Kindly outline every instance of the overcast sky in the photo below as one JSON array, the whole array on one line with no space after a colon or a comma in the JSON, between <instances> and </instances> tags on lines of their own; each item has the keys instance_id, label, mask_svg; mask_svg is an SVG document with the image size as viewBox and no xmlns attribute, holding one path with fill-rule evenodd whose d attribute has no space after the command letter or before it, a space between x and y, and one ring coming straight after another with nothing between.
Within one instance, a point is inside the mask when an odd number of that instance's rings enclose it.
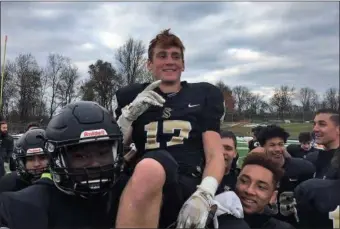
<instances>
[{"instance_id":1,"label":"overcast sky","mask_svg":"<svg viewBox=\"0 0 340 229\"><path fill-rule=\"evenodd\" d=\"M169 28L181 38L186 48L185 56L186 70L182 77L190 82L204 81L213 82L220 79L230 86L243 85L266 96L270 96L274 88L284 84L292 85L298 88L306 86L312 87L322 94L328 87L338 87L339 83L339 2L306 2L294 3L262 2L244 3L222 2L218 3L198 2L194 3L156 2L123 3L117 2L96 3L92 2L55 3L21 2L1 2L1 47L3 47L4 35L8 35L8 46L7 58L13 59L20 53L32 53L41 65L45 64L48 53L55 52L70 57L78 67L83 77L87 77L87 67L98 59L113 62L115 50L130 36L142 40L146 45L159 31Z\"/></svg>"}]
</instances>

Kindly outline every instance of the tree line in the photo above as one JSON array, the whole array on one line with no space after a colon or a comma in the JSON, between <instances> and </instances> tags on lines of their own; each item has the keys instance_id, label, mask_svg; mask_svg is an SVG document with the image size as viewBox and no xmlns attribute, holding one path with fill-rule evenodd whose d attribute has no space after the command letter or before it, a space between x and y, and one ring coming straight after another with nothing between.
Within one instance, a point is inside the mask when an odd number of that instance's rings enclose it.
<instances>
[{"instance_id":1,"label":"tree line","mask_svg":"<svg viewBox=\"0 0 340 229\"><path fill-rule=\"evenodd\" d=\"M3 99L0 116L12 123L19 123L23 125L32 121L38 121L45 123L62 107L71 102L78 100L96 101L113 113L115 106L115 92L122 87L134 83L152 82L152 75L146 70L147 49L141 40L130 38L113 54L112 61L100 59L88 66L87 76L80 75L77 67L70 58L57 53L51 53L47 56L45 65L39 65L35 57L30 53L19 54L14 60L8 60L5 69L3 91ZM226 120L230 121L251 120L256 119L260 120L271 119L295 119L301 121L311 120L312 114L316 109L324 107L339 109L339 92L337 88L329 88L323 96L318 95L314 89L307 87L297 90L292 87L284 85L276 89L273 96L267 101L260 95L252 92L249 88L242 86L230 87L221 81L215 84L223 93L227 110Z\"/></svg>"},{"instance_id":2,"label":"tree line","mask_svg":"<svg viewBox=\"0 0 340 229\"><path fill-rule=\"evenodd\" d=\"M268 101L264 101L264 96L253 92L248 88L244 86L236 86L231 88L222 81L218 81L216 85L223 93L228 116L226 114L225 119L229 121L267 121L278 122L286 120L294 122L300 122L311 121L314 117L316 110L323 108L328 108L336 110L340 110L340 96L339 89L335 87L329 88L326 91L322 96L318 94L315 89L308 87L303 87L299 89L286 85L282 85L274 90L273 94Z\"/></svg>"}]
</instances>

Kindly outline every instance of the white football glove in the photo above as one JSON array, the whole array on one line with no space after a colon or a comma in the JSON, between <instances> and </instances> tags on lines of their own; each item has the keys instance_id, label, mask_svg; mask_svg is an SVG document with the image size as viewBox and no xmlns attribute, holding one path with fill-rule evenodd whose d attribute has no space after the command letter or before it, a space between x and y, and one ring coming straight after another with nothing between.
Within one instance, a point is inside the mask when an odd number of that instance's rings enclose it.
<instances>
[{"instance_id":1,"label":"white football glove","mask_svg":"<svg viewBox=\"0 0 340 229\"><path fill-rule=\"evenodd\" d=\"M215 215L213 220L214 226L214 228L218 228L219 226L217 217L224 214L227 214L235 216L237 218L242 218L244 217L243 208L240 200L238 196L232 191L227 191L215 196L214 201L214 205L215 203L218 207L218 208Z\"/></svg>"},{"instance_id":2,"label":"white football glove","mask_svg":"<svg viewBox=\"0 0 340 229\"><path fill-rule=\"evenodd\" d=\"M205 228L211 208L213 205L213 197L210 193L203 190L199 187L198 188L194 194L184 203L183 207L182 207L177 220L177 227L175 228Z\"/></svg>"},{"instance_id":3,"label":"white football glove","mask_svg":"<svg viewBox=\"0 0 340 229\"><path fill-rule=\"evenodd\" d=\"M161 83L161 80L159 80L154 82L149 85L140 93L137 96L131 103L123 108L122 109L122 114L117 121L118 125L119 125L123 134L123 136L126 136L131 125L133 121L134 121L150 107L153 106L157 106L162 107L165 102L165 99L153 90L158 87Z\"/></svg>"},{"instance_id":4,"label":"white football glove","mask_svg":"<svg viewBox=\"0 0 340 229\"><path fill-rule=\"evenodd\" d=\"M5 162L4 163L4 167L6 174L11 172L9 163Z\"/></svg>"}]
</instances>

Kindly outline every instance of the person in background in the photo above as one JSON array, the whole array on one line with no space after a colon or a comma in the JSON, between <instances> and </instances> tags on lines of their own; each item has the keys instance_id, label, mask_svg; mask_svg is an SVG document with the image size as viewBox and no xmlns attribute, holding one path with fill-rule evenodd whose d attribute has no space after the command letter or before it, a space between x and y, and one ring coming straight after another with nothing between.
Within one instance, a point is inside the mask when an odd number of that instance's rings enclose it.
<instances>
[{"instance_id":1,"label":"person in background","mask_svg":"<svg viewBox=\"0 0 340 229\"><path fill-rule=\"evenodd\" d=\"M299 143L301 144L290 144L287 148L288 153L293 157L300 158L306 158L307 154L317 150L312 146L312 136L310 132L301 132L298 137Z\"/></svg>"},{"instance_id":2,"label":"person in background","mask_svg":"<svg viewBox=\"0 0 340 229\"><path fill-rule=\"evenodd\" d=\"M40 178L43 172L48 172L48 160L46 152L43 151L45 142L43 138L45 134L45 130L36 128L28 131L19 138L14 149L13 155L13 159L15 162L16 168L16 172L8 173L1 178L0 179L0 193L4 192L13 191L18 191L27 187Z\"/></svg>"},{"instance_id":3,"label":"person in background","mask_svg":"<svg viewBox=\"0 0 340 229\"><path fill-rule=\"evenodd\" d=\"M217 193L218 193L231 190L235 190L236 180L237 182L237 177L239 173L239 169L237 168L237 164L236 162L238 158L237 145L237 141L236 137L234 133L230 131L223 131L219 134L221 135L222 142L224 149L223 156L224 154L225 164L225 174L221 182L217 191Z\"/></svg>"},{"instance_id":4,"label":"person in background","mask_svg":"<svg viewBox=\"0 0 340 229\"><path fill-rule=\"evenodd\" d=\"M26 127L24 131L25 134L28 131L32 129L36 129L39 128L39 124L35 122L30 122ZM16 170L16 164L12 156L11 158L10 156L9 161L9 165L10 171L15 172Z\"/></svg>"},{"instance_id":5,"label":"person in background","mask_svg":"<svg viewBox=\"0 0 340 229\"><path fill-rule=\"evenodd\" d=\"M25 130L26 133L29 129L30 130L36 128L40 128L40 125L38 123L34 122L30 122L27 126Z\"/></svg>"},{"instance_id":6,"label":"person in background","mask_svg":"<svg viewBox=\"0 0 340 229\"><path fill-rule=\"evenodd\" d=\"M253 128L252 127L253 139L248 142L248 144L249 152L253 150L255 148L259 146L260 146L260 145L257 139L259 133L263 127L261 126L257 126Z\"/></svg>"},{"instance_id":7,"label":"person in background","mask_svg":"<svg viewBox=\"0 0 340 229\"><path fill-rule=\"evenodd\" d=\"M9 166L10 158L12 155L14 145L14 141L12 137L8 134L8 125L6 121L1 121L0 124L0 178L6 174L6 172L9 172L10 170Z\"/></svg>"}]
</instances>

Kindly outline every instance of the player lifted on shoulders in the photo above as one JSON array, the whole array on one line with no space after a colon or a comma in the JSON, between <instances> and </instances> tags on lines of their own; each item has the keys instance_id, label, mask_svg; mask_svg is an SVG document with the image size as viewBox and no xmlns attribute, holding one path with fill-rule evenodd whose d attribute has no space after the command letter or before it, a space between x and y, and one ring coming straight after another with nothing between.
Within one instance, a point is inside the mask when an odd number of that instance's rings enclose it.
<instances>
[{"instance_id":1,"label":"player lifted on shoulders","mask_svg":"<svg viewBox=\"0 0 340 229\"><path fill-rule=\"evenodd\" d=\"M155 228L159 226L167 226L175 221L178 215L178 227L188 227L192 225L196 228L204 228L213 197L224 173L223 149L219 133L220 127L220 120L224 114L223 96L218 88L208 83L188 83L181 80L181 75L185 68L184 53L184 47L180 39L166 30L156 36L150 43L148 51L148 60L147 67L157 81L151 84L134 84L121 89L117 93L118 106L116 115L124 136L124 142L129 143L130 135L138 151L139 160L134 169L133 174L122 195L116 223L116 228L141 227Z\"/></svg>"}]
</instances>

